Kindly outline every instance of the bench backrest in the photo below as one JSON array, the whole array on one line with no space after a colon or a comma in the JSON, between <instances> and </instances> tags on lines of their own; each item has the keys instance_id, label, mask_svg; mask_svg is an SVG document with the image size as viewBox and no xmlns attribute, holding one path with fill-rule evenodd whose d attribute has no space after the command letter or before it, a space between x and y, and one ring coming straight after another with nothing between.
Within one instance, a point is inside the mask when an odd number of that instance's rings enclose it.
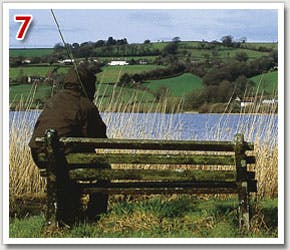
<instances>
[{"instance_id":1,"label":"bench backrest","mask_svg":"<svg viewBox=\"0 0 290 250\"><path fill-rule=\"evenodd\" d=\"M256 192L255 173L247 170L247 164L255 164L255 156L247 154L255 149L252 143L245 142L242 134L237 134L233 141L194 141L160 140L112 139L80 138L69 137L65 138L58 138L56 130L48 130L44 137L36 138L36 142L44 149L38 156L39 161L46 163L47 168L42 171L43 177L64 162L58 162L59 156L63 157L68 168L70 178L80 182L87 191L91 189L112 193L180 193L237 193L240 185L245 182L249 192ZM109 164L138 164L138 167L128 168L111 168ZM206 166L210 168L192 168L183 166ZM96 148L97 153L91 152L92 148ZM139 164L146 165L140 169ZM150 166L158 164L157 168Z\"/></svg>"}]
</instances>

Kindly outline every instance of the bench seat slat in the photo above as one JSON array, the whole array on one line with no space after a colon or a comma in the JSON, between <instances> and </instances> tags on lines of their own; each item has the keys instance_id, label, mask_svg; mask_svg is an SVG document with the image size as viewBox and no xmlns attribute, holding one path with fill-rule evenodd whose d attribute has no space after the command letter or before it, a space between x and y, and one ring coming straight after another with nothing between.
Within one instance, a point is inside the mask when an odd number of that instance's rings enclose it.
<instances>
[{"instance_id":1,"label":"bench seat slat","mask_svg":"<svg viewBox=\"0 0 290 250\"><path fill-rule=\"evenodd\" d=\"M141 139L111 139L89 138L65 137L60 138L60 142L66 147L72 147L75 149L82 149L80 150L90 149L93 147L98 148L109 149L140 149L147 150L145 149L154 150L173 150L204 151L202 150L211 151L234 151L234 143L231 141L200 141L184 140L186 141L178 140L163 140ZM245 142L244 146L246 150L254 150L254 144ZM45 142L44 137L36 138L36 142L40 144Z\"/></svg>"},{"instance_id":2,"label":"bench seat slat","mask_svg":"<svg viewBox=\"0 0 290 250\"><path fill-rule=\"evenodd\" d=\"M195 155L173 154L110 154L80 153L71 153L65 156L69 164L103 164L107 163L114 164L174 164L197 165L235 165L235 157L232 155L224 156L214 155Z\"/></svg>"},{"instance_id":3,"label":"bench seat slat","mask_svg":"<svg viewBox=\"0 0 290 250\"><path fill-rule=\"evenodd\" d=\"M91 180L157 180L180 181L235 181L236 177L236 171L224 171L220 170L216 171L190 170L170 170L132 169L98 169L91 168L87 169L75 169L69 171L70 178L74 180L82 180L86 181Z\"/></svg>"},{"instance_id":4,"label":"bench seat slat","mask_svg":"<svg viewBox=\"0 0 290 250\"><path fill-rule=\"evenodd\" d=\"M229 194L238 192L238 188L236 182L117 182L113 183L104 183L84 184L80 185L84 191L88 193L93 192L102 192L110 194L144 194L167 193L202 194L217 194L222 193ZM256 192L256 181L249 181L249 192Z\"/></svg>"},{"instance_id":5,"label":"bench seat slat","mask_svg":"<svg viewBox=\"0 0 290 250\"><path fill-rule=\"evenodd\" d=\"M85 188L82 190L86 193L91 193L100 192L109 194L113 195L114 194L142 194L146 195L153 194L233 194L237 193L237 189L235 188L204 188L202 189L198 187L196 188L192 187L182 188L142 188L121 188L123 189L111 187L107 188L99 188L93 187L91 188Z\"/></svg>"},{"instance_id":6,"label":"bench seat slat","mask_svg":"<svg viewBox=\"0 0 290 250\"><path fill-rule=\"evenodd\" d=\"M92 185L86 184L81 185L82 189L86 192L102 192L110 194L148 194L167 193L202 194L217 194L222 193L229 194L238 192L237 184L234 182L128 182L124 183L119 182L115 183L102 183L100 184L96 183ZM252 180L249 184L249 192L256 192L256 182Z\"/></svg>"}]
</instances>

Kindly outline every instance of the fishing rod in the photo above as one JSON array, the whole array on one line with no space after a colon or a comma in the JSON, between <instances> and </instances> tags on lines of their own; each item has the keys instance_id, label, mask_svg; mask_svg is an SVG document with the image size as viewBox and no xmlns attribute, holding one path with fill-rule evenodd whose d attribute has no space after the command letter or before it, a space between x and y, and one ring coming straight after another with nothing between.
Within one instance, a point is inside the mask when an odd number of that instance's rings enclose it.
<instances>
[{"instance_id":1,"label":"fishing rod","mask_svg":"<svg viewBox=\"0 0 290 250\"><path fill-rule=\"evenodd\" d=\"M80 77L79 72L78 74L77 66L73 57L73 55L70 49L67 45L67 44L64 39L64 37L60 29L60 27L53 10L52 9L50 10L53 17L53 19L57 27L58 32L66 50L68 56L72 63L73 63L74 69L77 75L77 77L81 85L83 92L88 99L88 95L86 89L85 89Z\"/></svg>"}]
</instances>

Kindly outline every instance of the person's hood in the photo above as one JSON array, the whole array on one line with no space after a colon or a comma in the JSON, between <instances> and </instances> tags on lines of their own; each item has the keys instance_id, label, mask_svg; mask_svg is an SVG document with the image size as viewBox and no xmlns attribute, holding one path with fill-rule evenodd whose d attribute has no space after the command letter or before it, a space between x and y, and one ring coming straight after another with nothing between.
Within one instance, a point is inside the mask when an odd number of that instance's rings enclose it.
<instances>
[{"instance_id":1,"label":"person's hood","mask_svg":"<svg viewBox=\"0 0 290 250\"><path fill-rule=\"evenodd\" d=\"M72 88L81 90L85 96L86 96L91 100L93 100L95 92L95 88L96 78L93 72L81 65L80 64L77 68L77 74L74 68L69 69L69 70L64 80L64 87L67 88ZM84 93L83 87L84 88L86 93Z\"/></svg>"}]
</instances>

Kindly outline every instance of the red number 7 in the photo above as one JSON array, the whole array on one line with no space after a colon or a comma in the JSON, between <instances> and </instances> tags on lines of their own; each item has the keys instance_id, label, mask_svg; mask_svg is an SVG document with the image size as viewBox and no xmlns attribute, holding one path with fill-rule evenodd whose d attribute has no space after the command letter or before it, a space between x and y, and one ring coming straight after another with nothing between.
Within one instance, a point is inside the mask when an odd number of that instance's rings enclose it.
<instances>
[{"instance_id":1,"label":"red number 7","mask_svg":"<svg viewBox=\"0 0 290 250\"><path fill-rule=\"evenodd\" d=\"M32 20L32 15L15 15L14 17L14 21L17 22L22 22L21 26L20 27L16 36L16 39L19 40L23 40L25 37L27 31L29 27Z\"/></svg>"}]
</instances>

